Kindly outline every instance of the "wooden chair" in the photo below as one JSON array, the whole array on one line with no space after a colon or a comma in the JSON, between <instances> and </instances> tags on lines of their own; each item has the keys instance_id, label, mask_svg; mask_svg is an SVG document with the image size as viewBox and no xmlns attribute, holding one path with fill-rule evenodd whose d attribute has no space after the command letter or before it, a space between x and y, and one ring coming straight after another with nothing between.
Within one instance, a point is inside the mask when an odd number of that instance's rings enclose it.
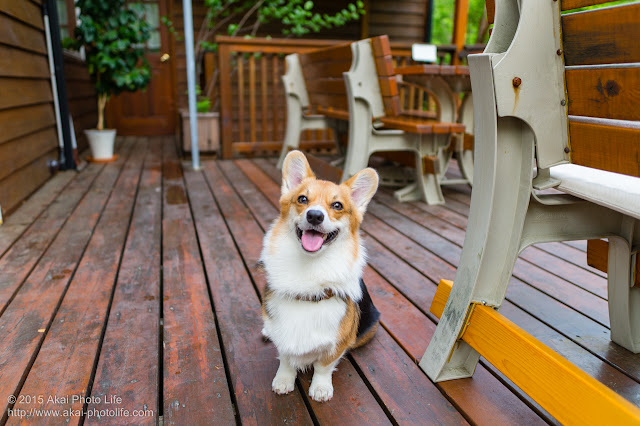
<instances>
[{"instance_id":1,"label":"wooden chair","mask_svg":"<svg viewBox=\"0 0 640 426\"><path fill-rule=\"evenodd\" d=\"M469 56L475 117L474 185L469 221L460 263L452 289L442 281L431 309L441 320L420 364L434 382L472 376L481 354L562 423L591 424L640 424L639 409L569 363L498 313L518 254L528 245L539 242L608 238L608 290L612 341L635 353L640 352L640 292L637 263L640 234L640 101L637 95L640 82L640 3L560 15L562 10L604 2L595 0L496 0L494 30L483 54Z\"/></svg>"},{"instance_id":2,"label":"wooden chair","mask_svg":"<svg viewBox=\"0 0 640 426\"><path fill-rule=\"evenodd\" d=\"M288 70L283 79L287 96L288 119L285 139L279 161L279 167L288 151L298 147L300 131L304 129L333 127L336 134L340 131L341 123L349 122L348 140L343 177L343 181L367 166L370 155L376 152L394 152L403 151L413 153L413 164L416 168L414 183L396 192L396 197L401 200L423 199L430 204L445 203L440 189L451 155L449 148L453 133L463 134L465 125L455 122L456 111L448 97L439 101L436 117L419 117L413 111L409 114L402 114L388 37L382 36L350 44L320 49L307 53L287 56ZM435 98L437 94L423 88ZM350 80L355 86L349 89ZM363 53L362 49L368 49L368 54Z\"/></svg>"},{"instance_id":3,"label":"wooden chair","mask_svg":"<svg viewBox=\"0 0 640 426\"><path fill-rule=\"evenodd\" d=\"M451 156L449 149L453 134L458 134L462 137L464 125L456 122L455 108L447 109L442 107L439 120L432 119L403 114L401 110L396 76L394 70L389 42L386 35L356 42L351 45L353 56L352 66L344 76L347 88L350 118L349 125L349 140L345 161L343 178L347 179L366 166L370 155L376 152L409 151L414 153L415 163L415 183L395 192L395 197L401 201L422 199L429 204L444 204L444 198L440 188ZM448 98L438 96L441 106L447 104Z\"/></svg>"},{"instance_id":4,"label":"wooden chair","mask_svg":"<svg viewBox=\"0 0 640 426\"><path fill-rule=\"evenodd\" d=\"M300 54L293 54L286 56L287 72L282 76L287 103L287 121L284 141L278 162L278 168L281 168L287 154L290 150L299 148L300 135L303 130L310 129L322 129L333 128L336 139L349 117L346 88L344 84L343 73L349 70L352 59L350 43L340 45L319 49L308 53Z\"/></svg>"}]
</instances>

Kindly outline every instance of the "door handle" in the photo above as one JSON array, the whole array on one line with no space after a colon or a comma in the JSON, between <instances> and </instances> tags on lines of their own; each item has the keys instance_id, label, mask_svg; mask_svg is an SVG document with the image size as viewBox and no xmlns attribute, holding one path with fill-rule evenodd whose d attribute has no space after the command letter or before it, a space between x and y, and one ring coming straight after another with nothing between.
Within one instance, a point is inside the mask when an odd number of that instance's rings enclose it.
<instances>
[{"instance_id":1,"label":"door handle","mask_svg":"<svg viewBox=\"0 0 640 426\"><path fill-rule=\"evenodd\" d=\"M160 60L161 62L165 62L169 60L170 59L170 55L167 53L165 53L161 55Z\"/></svg>"}]
</instances>

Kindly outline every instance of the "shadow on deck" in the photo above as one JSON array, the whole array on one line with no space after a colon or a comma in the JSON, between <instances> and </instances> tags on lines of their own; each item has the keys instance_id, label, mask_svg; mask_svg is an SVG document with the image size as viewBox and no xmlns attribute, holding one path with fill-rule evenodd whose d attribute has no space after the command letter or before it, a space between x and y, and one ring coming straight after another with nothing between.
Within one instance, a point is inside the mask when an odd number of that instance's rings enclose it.
<instances>
[{"instance_id":1,"label":"shadow on deck","mask_svg":"<svg viewBox=\"0 0 640 426\"><path fill-rule=\"evenodd\" d=\"M275 423L408 424L533 424L553 421L489 364L480 363L473 378L433 384L415 363L423 353L438 321L427 311L440 278L453 279L461 252L471 196L466 186L447 189L445 206L395 202L389 190L381 189L370 206L362 229L370 259L364 278L383 319L374 341L343 359L334 375L334 400L320 405L306 396L312 374L300 374L294 393L277 397L270 389L277 365L275 348L261 339L260 295L266 281L256 268L264 232L277 214L280 175L272 159L203 162L203 172L193 172L179 161L172 138L127 138L119 143L119 160L108 165L90 164L80 172L60 172L0 226L0 403L4 421L60 422L55 413L71 423L93 422L138 423L191 424ZM586 242L540 244L525 250L516 265L502 313L549 346L635 404L640 404L640 358L609 342L606 277L586 264Z\"/></svg>"}]
</instances>

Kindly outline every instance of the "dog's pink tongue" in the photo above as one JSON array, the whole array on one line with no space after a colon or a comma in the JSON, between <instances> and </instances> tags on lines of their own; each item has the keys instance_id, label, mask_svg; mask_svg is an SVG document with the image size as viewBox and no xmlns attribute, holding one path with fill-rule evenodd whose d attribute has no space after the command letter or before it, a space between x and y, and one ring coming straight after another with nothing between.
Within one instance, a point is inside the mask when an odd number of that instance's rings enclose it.
<instances>
[{"instance_id":1,"label":"dog's pink tongue","mask_svg":"<svg viewBox=\"0 0 640 426\"><path fill-rule=\"evenodd\" d=\"M304 249L311 252L314 252L320 249L323 243L323 234L312 230L309 230L304 232L301 238L301 241Z\"/></svg>"}]
</instances>

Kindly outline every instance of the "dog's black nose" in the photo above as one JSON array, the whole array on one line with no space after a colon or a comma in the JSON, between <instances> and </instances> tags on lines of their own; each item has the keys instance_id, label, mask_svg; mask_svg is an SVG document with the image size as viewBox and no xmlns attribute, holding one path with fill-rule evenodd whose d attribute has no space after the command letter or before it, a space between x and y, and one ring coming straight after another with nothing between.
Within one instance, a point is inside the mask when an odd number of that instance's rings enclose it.
<instances>
[{"instance_id":1,"label":"dog's black nose","mask_svg":"<svg viewBox=\"0 0 640 426\"><path fill-rule=\"evenodd\" d=\"M324 219L324 215L322 211L318 210L309 210L307 213L307 221L312 225L318 225L322 223Z\"/></svg>"}]
</instances>

